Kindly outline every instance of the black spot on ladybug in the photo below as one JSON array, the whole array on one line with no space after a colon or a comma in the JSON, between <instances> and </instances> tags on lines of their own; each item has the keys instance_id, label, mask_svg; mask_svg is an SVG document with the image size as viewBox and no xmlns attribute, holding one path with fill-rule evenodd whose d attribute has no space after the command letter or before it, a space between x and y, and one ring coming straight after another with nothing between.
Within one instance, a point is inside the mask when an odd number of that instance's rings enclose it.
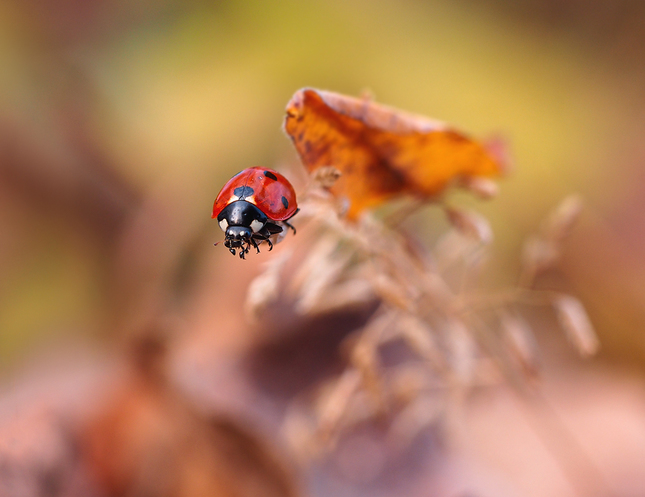
<instances>
[{"instance_id":1,"label":"black spot on ladybug","mask_svg":"<svg viewBox=\"0 0 645 497\"><path fill-rule=\"evenodd\" d=\"M242 186L234 189L234 195L240 199L251 196L255 193L254 192L253 188L246 186Z\"/></svg>"},{"instance_id":2,"label":"black spot on ladybug","mask_svg":"<svg viewBox=\"0 0 645 497\"><path fill-rule=\"evenodd\" d=\"M264 171L264 176L271 179L275 181L278 179L276 175L269 171Z\"/></svg>"},{"instance_id":3,"label":"black spot on ladybug","mask_svg":"<svg viewBox=\"0 0 645 497\"><path fill-rule=\"evenodd\" d=\"M285 209L288 209L289 203L286 197L282 196L281 201L282 199L282 203Z\"/></svg>"}]
</instances>

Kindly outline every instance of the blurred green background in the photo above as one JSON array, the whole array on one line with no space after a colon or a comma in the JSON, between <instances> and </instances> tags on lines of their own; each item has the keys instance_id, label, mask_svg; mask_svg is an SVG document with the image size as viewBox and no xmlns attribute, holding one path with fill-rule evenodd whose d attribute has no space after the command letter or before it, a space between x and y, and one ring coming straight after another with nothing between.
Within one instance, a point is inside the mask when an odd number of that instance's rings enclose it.
<instances>
[{"instance_id":1,"label":"blurred green background","mask_svg":"<svg viewBox=\"0 0 645 497\"><path fill-rule=\"evenodd\" d=\"M0 366L4 375L33 352L59 340L110 335L116 314L126 313L143 287L155 287L173 278L173 266L193 275L205 261L230 257L211 245L221 237L209 216L212 200L227 177L251 164L280 168L297 160L281 128L284 107L294 91L305 85L355 95L368 88L377 101L440 119L478 137L501 135L509 141L516 166L495 200L476 206L490 218L496 235L497 282L513 282L522 241L565 194L581 192L587 205L581 224L566 247L563 272L567 288L581 297L600 333L604 360L640 367L645 354L645 172L645 113L643 48L645 40L645 5L637 1L470 1L358 0L294 1L60 0L6 0L0 4Z\"/></svg>"}]
</instances>

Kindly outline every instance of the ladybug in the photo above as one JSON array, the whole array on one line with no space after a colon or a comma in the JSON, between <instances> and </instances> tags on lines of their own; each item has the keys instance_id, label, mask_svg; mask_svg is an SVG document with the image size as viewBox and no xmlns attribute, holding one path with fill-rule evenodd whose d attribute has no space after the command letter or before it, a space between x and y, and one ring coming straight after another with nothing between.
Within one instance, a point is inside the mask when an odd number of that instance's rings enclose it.
<instances>
[{"instance_id":1,"label":"ladybug","mask_svg":"<svg viewBox=\"0 0 645 497\"><path fill-rule=\"evenodd\" d=\"M252 246L260 253L259 244L267 242L271 251L274 244L282 240L286 235L287 228L291 228L295 235L296 229L288 222L298 211L295 190L288 180L278 172L267 168L255 167L243 170L231 178L220 191L214 203L212 217L217 219L219 226L225 233L224 244L234 256L238 248L240 258L244 259Z\"/></svg>"}]
</instances>

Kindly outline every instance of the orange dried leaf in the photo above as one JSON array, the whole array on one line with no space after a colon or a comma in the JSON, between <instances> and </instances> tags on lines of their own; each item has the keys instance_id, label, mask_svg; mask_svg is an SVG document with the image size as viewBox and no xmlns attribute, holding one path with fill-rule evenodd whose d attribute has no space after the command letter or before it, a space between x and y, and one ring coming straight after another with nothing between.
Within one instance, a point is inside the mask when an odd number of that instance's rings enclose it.
<instances>
[{"instance_id":1,"label":"orange dried leaf","mask_svg":"<svg viewBox=\"0 0 645 497\"><path fill-rule=\"evenodd\" d=\"M482 144L447 126L441 122L410 114L363 99L350 97L330 92L306 88L296 92L287 106L284 129L291 138L304 164L310 172L325 166L333 166L343 174L330 190L336 195L347 198L350 203L348 217L353 220L365 209L376 206L393 197L406 193L426 200L442 193L450 184L474 177L498 177L505 168L498 156Z\"/></svg>"}]
</instances>

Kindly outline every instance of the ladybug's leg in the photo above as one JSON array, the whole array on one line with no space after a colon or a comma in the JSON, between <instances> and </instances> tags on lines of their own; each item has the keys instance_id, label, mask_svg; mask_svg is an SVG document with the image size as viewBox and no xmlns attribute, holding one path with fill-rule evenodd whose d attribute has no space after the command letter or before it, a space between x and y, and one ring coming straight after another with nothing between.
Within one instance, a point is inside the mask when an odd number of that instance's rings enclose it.
<instances>
[{"instance_id":1,"label":"ladybug's leg","mask_svg":"<svg viewBox=\"0 0 645 497\"><path fill-rule=\"evenodd\" d=\"M247 242L246 249L245 248L245 253L249 253L249 252L251 248L251 242ZM252 244L255 246L255 243ZM252 242L252 239L251 240Z\"/></svg>"},{"instance_id":2,"label":"ladybug's leg","mask_svg":"<svg viewBox=\"0 0 645 497\"><path fill-rule=\"evenodd\" d=\"M240 249L239 255L241 259L245 259L245 255L249 252L250 246L251 245L247 243L246 247L242 242Z\"/></svg>"},{"instance_id":3,"label":"ladybug's leg","mask_svg":"<svg viewBox=\"0 0 645 497\"><path fill-rule=\"evenodd\" d=\"M224 244L226 248L228 248L230 253L235 256L236 254L236 253L235 249L230 246L230 240L226 239L225 238Z\"/></svg>"},{"instance_id":4,"label":"ladybug's leg","mask_svg":"<svg viewBox=\"0 0 645 497\"><path fill-rule=\"evenodd\" d=\"M294 235L296 234L296 230L294 226L292 225L287 221L282 221L287 227L293 230Z\"/></svg>"},{"instance_id":5,"label":"ladybug's leg","mask_svg":"<svg viewBox=\"0 0 645 497\"><path fill-rule=\"evenodd\" d=\"M272 235L280 233L284 230L283 229L282 227L276 224L271 222L267 222L265 226L258 234L262 234L265 238L267 238Z\"/></svg>"},{"instance_id":6,"label":"ladybug's leg","mask_svg":"<svg viewBox=\"0 0 645 497\"><path fill-rule=\"evenodd\" d=\"M253 235L252 240L255 244L255 239L266 242L269 246L269 250L270 252L273 248L273 244L270 239L272 235L271 231L265 227L265 228L258 232ZM258 251L259 253L259 248Z\"/></svg>"},{"instance_id":7,"label":"ladybug's leg","mask_svg":"<svg viewBox=\"0 0 645 497\"><path fill-rule=\"evenodd\" d=\"M255 233L251 239L255 247L258 251L258 253L260 252L259 247L256 241L257 239L261 242L265 242L269 243L270 247L269 252L272 248L272 244L269 240L270 233L269 232L265 232L265 228L259 232Z\"/></svg>"},{"instance_id":8,"label":"ladybug's leg","mask_svg":"<svg viewBox=\"0 0 645 497\"><path fill-rule=\"evenodd\" d=\"M298 208L291 217L284 221L282 221L287 227L293 230L294 235L296 234L296 230L294 226L291 225L288 221L294 217L300 210L300 208Z\"/></svg>"}]
</instances>

